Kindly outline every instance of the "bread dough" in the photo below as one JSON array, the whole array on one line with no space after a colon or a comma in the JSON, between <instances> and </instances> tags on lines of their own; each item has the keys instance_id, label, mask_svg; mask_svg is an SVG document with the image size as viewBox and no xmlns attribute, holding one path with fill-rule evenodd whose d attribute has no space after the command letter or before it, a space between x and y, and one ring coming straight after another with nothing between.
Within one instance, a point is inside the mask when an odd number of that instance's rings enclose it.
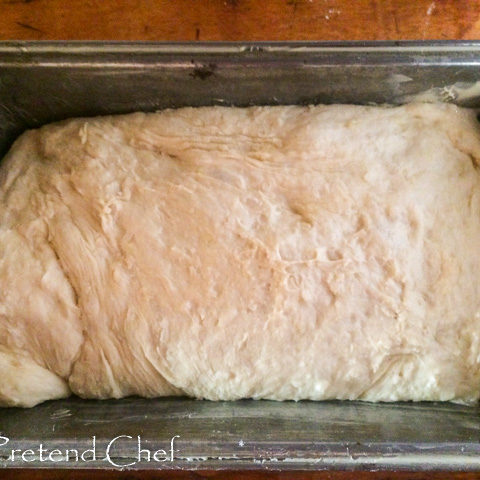
<instances>
[{"instance_id":1,"label":"bread dough","mask_svg":"<svg viewBox=\"0 0 480 480\"><path fill-rule=\"evenodd\" d=\"M212 400L256 399L358 399L372 401L423 400L475 401L480 395L480 179L476 164L480 158L480 134L474 112L449 105L412 104L396 108L353 106L219 108L187 108L156 113L69 120L27 132L19 138L0 166L0 405L28 406L74 393L86 398L183 395Z\"/></svg>"}]
</instances>

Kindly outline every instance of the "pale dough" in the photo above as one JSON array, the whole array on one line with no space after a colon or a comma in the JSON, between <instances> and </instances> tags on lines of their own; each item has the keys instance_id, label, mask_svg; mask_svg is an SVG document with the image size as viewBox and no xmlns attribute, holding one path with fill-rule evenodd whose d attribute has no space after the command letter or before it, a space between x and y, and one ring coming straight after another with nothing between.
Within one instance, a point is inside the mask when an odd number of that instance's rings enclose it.
<instances>
[{"instance_id":1,"label":"pale dough","mask_svg":"<svg viewBox=\"0 0 480 480\"><path fill-rule=\"evenodd\" d=\"M396 108L349 106L223 108L187 108L156 113L69 120L23 134L0 166L0 405L28 406L74 393L87 398L182 395L214 400L248 398L283 399L446 400L469 402L480 398L480 177L476 167L480 157L480 132L474 112L449 105L413 104Z\"/></svg>"}]
</instances>

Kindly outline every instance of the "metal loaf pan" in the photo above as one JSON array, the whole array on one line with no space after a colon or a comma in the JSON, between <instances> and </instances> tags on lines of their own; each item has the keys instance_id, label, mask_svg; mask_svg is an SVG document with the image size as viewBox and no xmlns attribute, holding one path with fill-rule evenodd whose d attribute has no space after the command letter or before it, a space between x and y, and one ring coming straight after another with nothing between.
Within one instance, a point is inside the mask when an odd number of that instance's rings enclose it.
<instances>
[{"instance_id":1,"label":"metal loaf pan","mask_svg":"<svg viewBox=\"0 0 480 480\"><path fill-rule=\"evenodd\" d=\"M480 42L354 43L254 43L236 44L64 43L0 42L0 157L22 131L64 118L162 109L169 107L212 105L260 105L328 103L397 104L412 100L447 101L476 108L480 107ZM146 469L174 468L195 469L339 469L480 470L480 407L433 403L372 404L356 402L270 402L266 401L208 402L177 398L152 400L86 401L75 398L47 403L29 410L0 409L0 467L111 468L117 465ZM138 461L138 435L143 449L166 451L156 462L145 453ZM82 452L90 449L95 435L95 461L91 453L78 460L73 452L67 456L67 448ZM33 450L22 458L19 452L12 459L11 450ZM45 455L53 449L60 450L49 460Z\"/></svg>"}]
</instances>

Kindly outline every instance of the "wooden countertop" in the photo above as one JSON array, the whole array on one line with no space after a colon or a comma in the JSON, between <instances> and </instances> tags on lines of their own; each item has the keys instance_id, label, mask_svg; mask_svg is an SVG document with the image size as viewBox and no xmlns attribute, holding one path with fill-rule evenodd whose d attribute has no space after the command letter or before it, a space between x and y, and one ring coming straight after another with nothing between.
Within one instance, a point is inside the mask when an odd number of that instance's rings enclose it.
<instances>
[{"instance_id":1,"label":"wooden countertop","mask_svg":"<svg viewBox=\"0 0 480 480\"><path fill-rule=\"evenodd\" d=\"M120 0L114 1L92 0L0 0L0 40L134 40L157 41L228 41L251 40L341 40L480 39L480 0L275 0L264 2L252 0ZM164 479L257 480L264 479L347 480L388 479L407 480L433 479L464 480L480 479L480 473L441 473L343 472L287 473L263 472L196 472L100 472L24 471L0 471L1 479L88 479L93 478Z\"/></svg>"},{"instance_id":2,"label":"wooden countertop","mask_svg":"<svg viewBox=\"0 0 480 480\"><path fill-rule=\"evenodd\" d=\"M388 40L411 39L471 39L480 38L480 1L476 0L273 0L264 2L252 0L71 0L0 0L0 39L65 40L115 40L184 41L291 40Z\"/></svg>"}]
</instances>

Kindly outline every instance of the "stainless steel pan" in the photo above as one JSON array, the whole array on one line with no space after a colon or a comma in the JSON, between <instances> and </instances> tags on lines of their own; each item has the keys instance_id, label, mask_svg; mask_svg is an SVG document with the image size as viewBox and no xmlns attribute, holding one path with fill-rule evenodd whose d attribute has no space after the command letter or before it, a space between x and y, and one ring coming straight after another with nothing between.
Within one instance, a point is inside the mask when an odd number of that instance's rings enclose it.
<instances>
[{"instance_id":1,"label":"stainless steel pan","mask_svg":"<svg viewBox=\"0 0 480 480\"><path fill-rule=\"evenodd\" d=\"M480 107L480 42L344 43L149 44L145 43L50 43L0 42L0 156L4 154L16 136L26 129L67 117L100 115L185 106L216 105L258 105L332 103L401 103L414 99L449 101L476 108ZM480 407L432 403L373 404L354 402L289 402L249 401L216 403L181 399L87 401L73 399L49 402L29 410L0 409L0 467L97 468L124 466L131 468L238 469L411 469L480 470ZM138 436L144 453L138 459Z\"/></svg>"}]
</instances>

